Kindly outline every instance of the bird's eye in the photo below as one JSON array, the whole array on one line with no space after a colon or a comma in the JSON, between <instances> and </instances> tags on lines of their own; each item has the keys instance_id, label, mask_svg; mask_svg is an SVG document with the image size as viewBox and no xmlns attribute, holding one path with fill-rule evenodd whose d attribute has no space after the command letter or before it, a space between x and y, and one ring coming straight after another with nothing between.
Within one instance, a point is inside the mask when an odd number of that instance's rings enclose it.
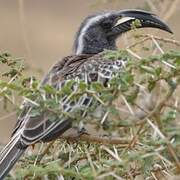
<instances>
[{"instance_id":1,"label":"bird's eye","mask_svg":"<svg viewBox=\"0 0 180 180\"><path fill-rule=\"evenodd\" d=\"M105 21L101 23L102 28L105 29L110 29L111 28L113 23L111 22L113 21Z\"/></svg>"}]
</instances>

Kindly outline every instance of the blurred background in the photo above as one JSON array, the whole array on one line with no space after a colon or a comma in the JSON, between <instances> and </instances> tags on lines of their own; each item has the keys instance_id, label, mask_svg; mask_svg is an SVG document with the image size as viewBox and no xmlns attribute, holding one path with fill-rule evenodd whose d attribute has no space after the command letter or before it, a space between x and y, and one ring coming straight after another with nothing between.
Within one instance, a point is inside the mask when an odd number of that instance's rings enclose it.
<instances>
[{"instance_id":1,"label":"blurred background","mask_svg":"<svg viewBox=\"0 0 180 180\"><path fill-rule=\"evenodd\" d=\"M37 74L40 79L52 64L63 57L73 53L72 50L73 41L76 31L84 17L95 12L109 10L116 10L134 8L149 10L157 14L169 24L174 33L173 37L167 33L163 33L163 37L173 38L180 41L179 25L180 11L180 0L92 0L74 0L76 1L68 0L14 0L0 0L0 52L9 52L16 57L21 57L25 59L25 63L33 70L40 73ZM9 139L10 133L16 121L15 113L11 112L4 112L0 106L0 143L4 143ZM149 33L157 32L159 30L145 30Z\"/></svg>"}]
</instances>

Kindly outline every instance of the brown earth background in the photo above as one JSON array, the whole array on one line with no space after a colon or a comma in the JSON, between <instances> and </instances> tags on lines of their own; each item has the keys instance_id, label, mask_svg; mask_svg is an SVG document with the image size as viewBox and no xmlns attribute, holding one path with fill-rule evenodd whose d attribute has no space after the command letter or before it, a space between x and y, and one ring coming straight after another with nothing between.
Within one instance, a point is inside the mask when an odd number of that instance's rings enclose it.
<instances>
[{"instance_id":1,"label":"brown earth background","mask_svg":"<svg viewBox=\"0 0 180 180\"><path fill-rule=\"evenodd\" d=\"M80 23L84 17L95 12L105 10L118 10L128 8L139 8L144 6L145 0L79 0L15 0L0 0L0 52L9 52L16 57L23 57L28 65L37 72L39 69L38 78L42 77L44 72L46 72L52 64L61 58L72 53L72 46L75 33ZM11 116L11 112L4 112L1 106L0 109L0 142L4 143L9 139L10 133L16 121L15 115ZM174 32L174 37L176 40L180 40L179 24L180 14L180 1L173 15L169 18L167 22ZM166 33L162 34L168 37L171 35Z\"/></svg>"}]
</instances>

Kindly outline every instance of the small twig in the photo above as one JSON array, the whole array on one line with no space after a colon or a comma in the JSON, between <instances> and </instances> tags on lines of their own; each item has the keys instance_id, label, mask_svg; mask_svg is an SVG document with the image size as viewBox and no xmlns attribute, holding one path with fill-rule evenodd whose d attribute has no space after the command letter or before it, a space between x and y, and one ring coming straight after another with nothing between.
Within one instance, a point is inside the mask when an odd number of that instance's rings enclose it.
<instances>
[{"instance_id":1,"label":"small twig","mask_svg":"<svg viewBox=\"0 0 180 180\"><path fill-rule=\"evenodd\" d=\"M85 151L87 158L88 161L92 170L92 172L95 176L96 172L92 159L90 154L85 146L83 147L85 147Z\"/></svg>"},{"instance_id":2,"label":"small twig","mask_svg":"<svg viewBox=\"0 0 180 180\"><path fill-rule=\"evenodd\" d=\"M131 50L127 48L126 50L133 56L138 59L141 60L142 58L134 52Z\"/></svg>"},{"instance_id":3,"label":"small twig","mask_svg":"<svg viewBox=\"0 0 180 180\"><path fill-rule=\"evenodd\" d=\"M105 179L110 176L112 176L116 179L118 180L122 180L124 179L118 176L112 171L108 172L104 172L106 173L100 175L96 177L96 179L100 179L101 180Z\"/></svg>"},{"instance_id":4,"label":"small twig","mask_svg":"<svg viewBox=\"0 0 180 180\"><path fill-rule=\"evenodd\" d=\"M160 112L161 110L172 95L175 89L174 88L170 88L170 89L166 96L159 104L155 109L153 114L157 113L155 112ZM166 139L166 140L169 152L173 158L176 164L176 166L179 172L180 172L180 162L175 152L173 147L167 138Z\"/></svg>"},{"instance_id":5,"label":"small twig","mask_svg":"<svg viewBox=\"0 0 180 180\"><path fill-rule=\"evenodd\" d=\"M132 115L136 115L135 114L133 110L130 105L126 99L122 94L121 96L122 98L129 111Z\"/></svg>"},{"instance_id":6,"label":"small twig","mask_svg":"<svg viewBox=\"0 0 180 180\"><path fill-rule=\"evenodd\" d=\"M87 160L87 156L86 155L84 156L80 156L82 157L77 156L79 157L73 157L75 158L71 159L71 161L66 162L63 167L66 168L69 164L74 165L81 161L86 160ZM95 156L96 158L96 154L94 153L90 153L90 156L94 158Z\"/></svg>"},{"instance_id":7,"label":"small twig","mask_svg":"<svg viewBox=\"0 0 180 180\"><path fill-rule=\"evenodd\" d=\"M177 107L168 103L165 103L165 106L169 107L179 112L180 112L180 107Z\"/></svg>"},{"instance_id":8,"label":"small twig","mask_svg":"<svg viewBox=\"0 0 180 180\"><path fill-rule=\"evenodd\" d=\"M146 118L147 119L151 117L156 114L156 113L161 111L161 110L164 106L165 104L172 95L174 91L175 90L171 88L169 92L168 92L166 96L154 109L154 110L151 111L148 115L144 117L145 118L141 120L141 123L139 129L137 131L135 136L134 136L129 144L125 150L126 150L134 145L137 140L140 133L144 126L146 122Z\"/></svg>"},{"instance_id":9,"label":"small twig","mask_svg":"<svg viewBox=\"0 0 180 180\"><path fill-rule=\"evenodd\" d=\"M103 146L105 145L101 146L101 149L105 150L108 154L109 154L115 159L120 162L122 162L122 161L119 156L116 152L114 152L105 146Z\"/></svg>"},{"instance_id":10,"label":"small twig","mask_svg":"<svg viewBox=\"0 0 180 180\"><path fill-rule=\"evenodd\" d=\"M122 147L126 147L130 141L130 140L124 138L114 137L103 137L86 134L82 134L82 135L77 138L78 137L66 135L63 135L60 137L69 141L77 141L77 139L80 141L85 141L90 143L105 144L115 144L120 145L121 143Z\"/></svg>"},{"instance_id":11,"label":"small twig","mask_svg":"<svg viewBox=\"0 0 180 180\"><path fill-rule=\"evenodd\" d=\"M130 140L117 137L103 137L90 135L84 134L82 135L77 138L77 136L63 135L60 136L61 139L64 139L68 141L69 142L74 142L78 140L79 141L85 141L90 143L105 144L114 144L121 145L122 148L127 147L128 143L129 145ZM38 161L37 159L38 164L43 158L49 151L49 150L51 147L55 142L55 140L53 141L51 141L44 150L39 156Z\"/></svg>"},{"instance_id":12,"label":"small twig","mask_svg":"<svg viewBox=\"0 0 180 180\"><path fill-rule=\"evenodd\" d=\"M180 42L173 39L158 37L160 36L149 35L151 34L147 34L143 35L137 35L140 37L145 37L141 40L137 41L134 43L126 47L128 49L134 48L134 47L138 45L143 45L141 44L147 41L152 39L152 37L157 40L160 41L164 42L165 43L169 43L173 44L177 46L180 46Z\"/></svg>"},{"instance_id":13,"label":"small twig","mask_svg":"<svg viewBox=\"0 0 180 180\"><path fill-rule=\"evenodd\" d=\"M152 37L157 40L161 41L165 43L169 43L173 44L177 46L180 46L180 42L176 40L167 38L163 38L158 36L147 34L142 34L144 35L139 35L139 37L145 37L143 38L149 37L150 40Z\"/></svg>"},{"instance_id":14,"label":"small twig","mask_svg":"<svg viewBox=\"0 0 180 180\"><path fill-rule=\"evenodd\" d=\"M145 124L145 120L144 122L143 120L144 123L140 124L140 126L137 131L135 136L132 138L131 142L130 142L125 150L126 150L134 146L136 143L138 139L138 137Z\"/></svg>"},{"instance_id":15,"label":"small twig","mask_svg":"<svg viewBox=\"0 0 180 180\"><path fill-rule=\"evenodd\" d=\"M51 141L46 147L43 151L39 156L37 160L38 163L42 160L45 155L49 152L49 150L53 144L54 144L55 140L53 141Z\"/></svg>"},{"instance_id":16,"label":"small twig","mask_svg":"<svg viewBox=\"0 0 180 180\"><path fill-rule=\"evenodd\" d=\"M42 141L39 149L38 152L38 153L33 165L36 166L39 161L38 161L40 153L44 145L44 143ZM36 174L34 170L32 179L34 179Z\"/></svg>"},{"instance_id":17,"label":"small twig","mask_svg":"<svg viewBox=\"0 0 180 180\"><path fill-rule=\"evenodd\" d=\"M176 164L178 170L180 173L180 162L176 154L172 145L169 141L168 138L166 138L164 134L160 131L160 129L156 126L148 119L147 120L147 121L151 126L158 134L161 138L165 140L167 144L168 150L170 154L174 160Z\"/></svg>"},{"instance_id":18,"label":"small twig","mask_svg":"<svg viewBox=\"0 0 180 180\"><path fill-rule=\"evenodd\" d=\"M138 45L142 45L142 43L143 43L150 39L150 37L144 37L146 38L141 39L143 40L137 41L136 42L132 44L127 46L126 48L129 49L133 48Z\"/></svg>"},{"instance_id":19,"label":"small twig","mask_svg":"<svg viewBox=\"0 0 180 180\"><path fill-rule=\"evenodd\" d=\"M151 37L151 38L153 42L157 48L158 50L159 48L159 50L163 55L164 53L164 52L162 48L160 46L156 39L152 36Z\"/></svg>"}]
</instances>

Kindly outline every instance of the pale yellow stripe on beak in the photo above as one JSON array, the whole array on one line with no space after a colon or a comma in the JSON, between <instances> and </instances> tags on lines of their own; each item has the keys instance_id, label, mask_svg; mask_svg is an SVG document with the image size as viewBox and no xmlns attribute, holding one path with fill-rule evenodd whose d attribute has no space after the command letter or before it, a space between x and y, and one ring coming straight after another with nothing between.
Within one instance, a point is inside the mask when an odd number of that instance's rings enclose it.
<instances>
[{"instance_id":1,"label":"pale yellow stripe on beak","mask_svg":"<svg viewBox=\"0 0 180 180\"><path fill-rule=\"evenodd\" d=\"M130 20L135 19L136 18L130 17L123 17L121 18L120 18L114 26L114 27L119 25Z\"/></svg>"}]
</instances>

